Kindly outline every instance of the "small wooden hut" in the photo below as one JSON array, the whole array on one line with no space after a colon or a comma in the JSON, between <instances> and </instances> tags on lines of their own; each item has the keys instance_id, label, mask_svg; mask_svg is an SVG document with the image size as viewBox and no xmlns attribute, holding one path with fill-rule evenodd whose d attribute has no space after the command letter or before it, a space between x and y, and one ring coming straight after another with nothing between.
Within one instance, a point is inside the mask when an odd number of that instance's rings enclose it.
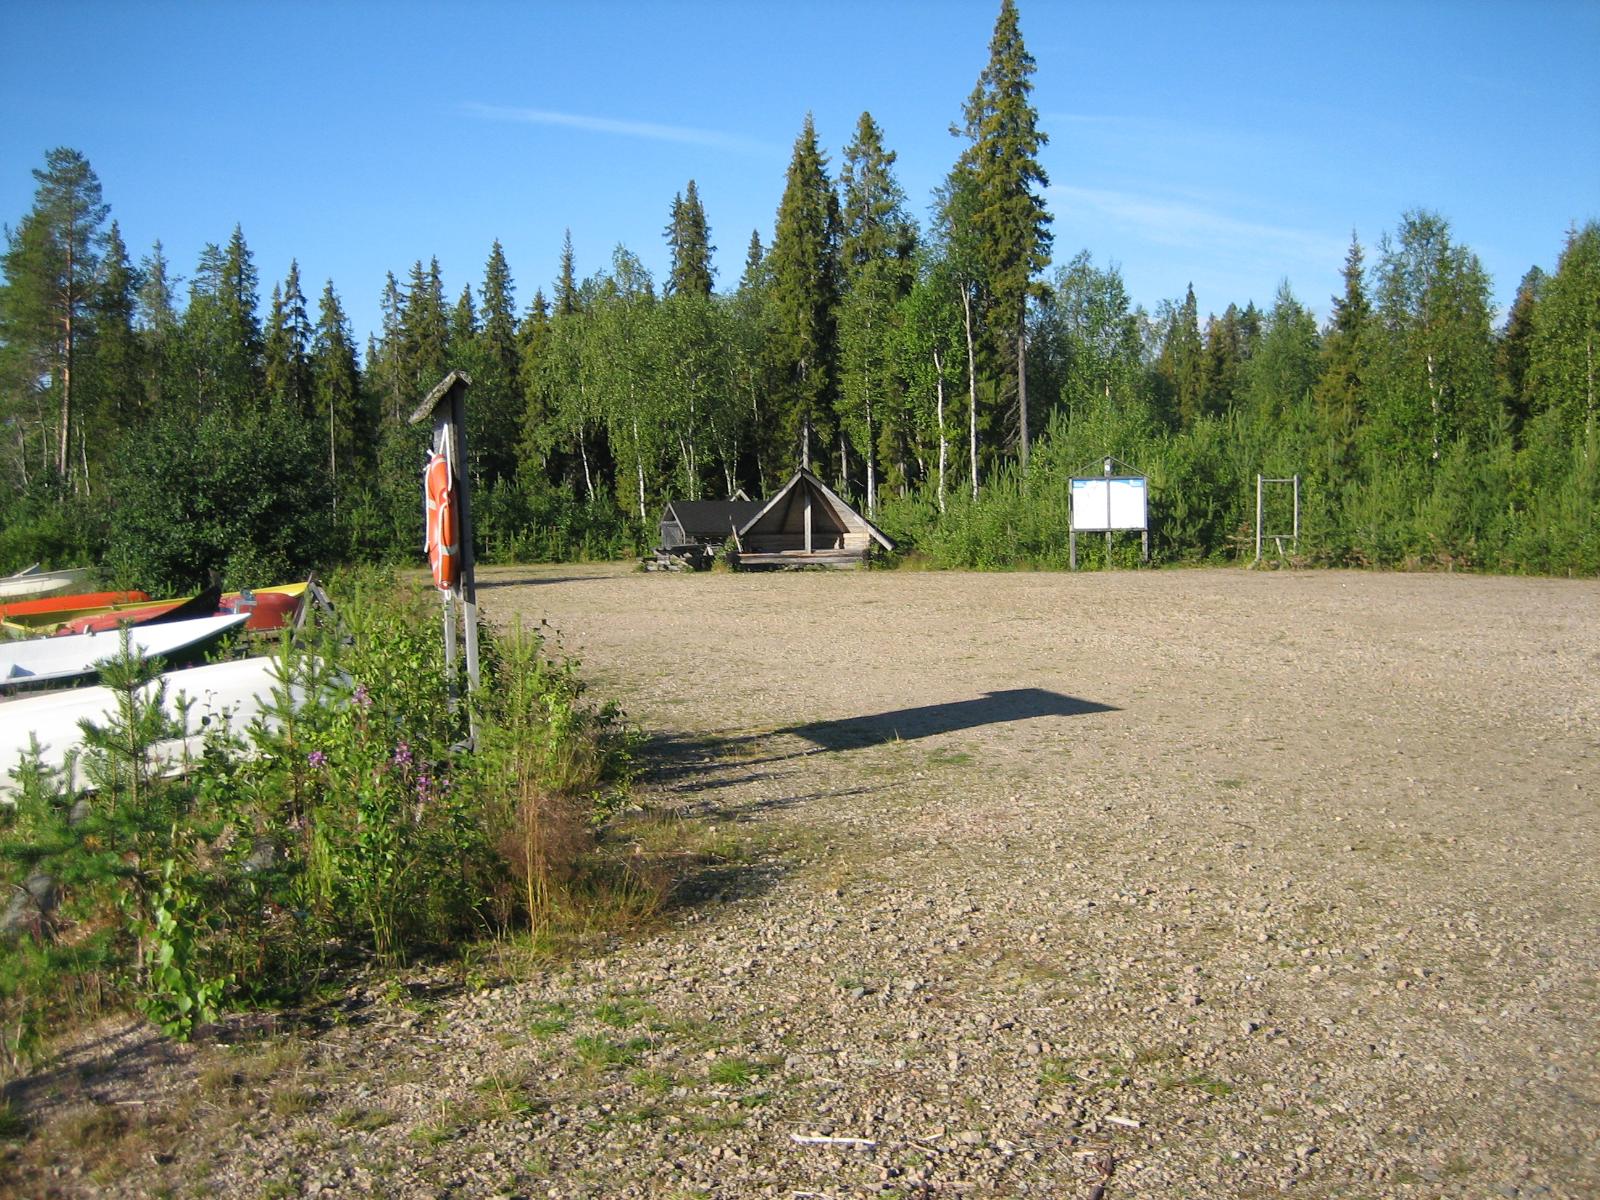
<instances>
[{"instance_id":1,"label":"small wooden hut","mask_svg":"<svg viewBox=\"0 0 1600 1200\"><path fill-rule=\"evenodd\" d=\"M737 531L733 549L726 552L731 565L740 568L788 568L812 566L852 568L862 565L877 546L890 552L895 546L887 536L805 468L800 470Z\"/></svg>"},{"instance_id":2,"label":"small wooden hut","mask_svg":"<svg viewBox=\"0 0 1600 1200\"><path fill-rule=\"evenodd\" d=\"M741 493L739 498L716 500L672 500L666 506L659 525L659 539L653 561L646 564L656 569L702 569L709 566L716 551L733 536L738 527L757 514L763 508L761 501L751 501Z\"/></svg>"}]
</instances>

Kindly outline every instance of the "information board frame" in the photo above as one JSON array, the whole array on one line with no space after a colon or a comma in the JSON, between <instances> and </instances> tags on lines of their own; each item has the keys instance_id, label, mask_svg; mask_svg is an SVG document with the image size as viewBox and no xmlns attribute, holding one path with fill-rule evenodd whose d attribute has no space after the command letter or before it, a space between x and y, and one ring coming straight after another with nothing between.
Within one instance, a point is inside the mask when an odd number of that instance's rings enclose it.
<instances>
[{"instance_id":1,"label":"information board frame","mask_svg":"<svg viewBox=\"0 0 1600 1200\"><path fill-rule=\"evenodd\" d=\"M1149 562L1149 492L1147 475L1108 455L1101 461L1102 473L1094 476L1081 471L1070 478L1069 559L1071 569L1077 570L1077 533L1082 532L1103 532L1106 536L1108 565L1114 532L1138 532L1141 536L1141 560Z\"/></svg>"}]
</instances>

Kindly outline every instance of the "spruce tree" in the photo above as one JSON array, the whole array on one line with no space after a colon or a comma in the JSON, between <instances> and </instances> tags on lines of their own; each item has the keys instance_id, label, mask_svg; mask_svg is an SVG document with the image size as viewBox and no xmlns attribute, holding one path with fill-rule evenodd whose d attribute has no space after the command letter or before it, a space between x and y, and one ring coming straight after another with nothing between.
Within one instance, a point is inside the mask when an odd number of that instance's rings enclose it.
<instances>
[{"instance_id":1,"label":"spruce tree","mask_svg":"<svg viewBox=\"0 0 1600 1200\"><path fill-rule=\"evenodd\" d=\"M575 268L575 256L570 228L565 231L560 258L559 271L555 287L554 307L556 315L568 315L577 311L579 307L578 291Z\"/></svg>"},{"instance_id":2,"label":"spruce tree","mask_svg":"<svg viewBox=\"0 0 1600 1200\"><path fill-rule=\"evenodd\" d=\"M1244 387L1248 357L1241 325L1241 314L1236 304L1230 303L1222 317L1209 316L1204 337L1204 362L1201 409L1205 414L1218 415L1232 411Z\"/></svg>"},{"instance_id":3,"label":"spruce tree","mask_svg":"<svg viewBox=\"0 0 1600 1200\"><path fill-rule=\"evenodd\" d=\"M769 263L758 231L752 230L743 271L731 303L732 374L742 420L751 433L747 443L752 461L748 475L741 468L740 477L753 479L758 491L763 480L779 475L791 458L787 447L774 433L777 422L772 406L776 390L774 360L771 351L773 323Z\"/></svg>"},{"instance_id":4,"label":"spruce tree","mask_svg":"<svg viewBox=\"0 0 1600 1200\"><path fill-rule=\"evenodd\" d=\"M476 329L469 355L457 350L456 360L466 364L473 381L471 412L473 423L473 454L487 480L510 479L516 472L516 451L525 401L521 378L520 354L514 309L514 287L501 244L496 239L486 262Z\"/></svg>"},{"instance_id":5,"label":"spruce tree","mask_svg":"<svg viewBox=\"0 0 1600 1200\"><path fill-rule=\"evenodd\" d=\"M485 267L485 275L482 287L482 314L481 332L490 358L510 390L518 392L519 358L518 335L514 301L514 287L510 271L500 241L495 239Z\"/></svg>"},{"instance_id":6,"label":"spruce tree","mask_svg":"<svg viewBox=\"0 0 1600 1200\"><path fill-rule=\"evenodd\" d=\"M1372 350L1373 314L1366 290L1362 247L1353 232L1343 271L1344 291L1332 299L1332 310L1322 345L1321 368L1314 396L1319 418L1327 436L1329 474L1350 475L1355 469L1354 456L1358 430L1362 420Z\"/></svg>"},{"instance_id":7,"label":"spruce tree","mask_svg":"<svg viewBox=\"0 0 1600 1200\"><path fill-rule=\"evenodd\" d=\"M517 328L518 376L520 381L521 421L519 444L524 459L536 461L542 465L547 462L552 448L549 438L551 423L543 389L540 385L549 351L551 336L550 307L541 288L536 290Z\"/></svg>"},{"instance_id":8,"label":"spruce tree","mask_svg":"<svg viewBox=\"0 0 1600 1200\"><path fill-rule=\"evenodd\" d=\"M472 342L479 332L477 311L470 284L464 285L456 304L448 319L448 337L451 346L463 346Z\"/></svg>"},{"instance_id":9,"label":"spruce tree","mask_svg":"<svg viewBox=\"0 0 1600 1200\"><path fill-rule=\"evenodd\" d=\"M1165 304L1163 323L1164 335L1156 363L1156 372L1163 394L1163 406L1167 419L1176 427L1186 429L1194 425L1202 415L1205 379L1204 350L1198 323L1198 309L1192 283L1180 305Z\"/></svg>"},{"instance_id":10,"label":"spruce tree","mask_svg":"<svg viewBox=\"0 0 1600 1200\"><path fill-rule=\"evenodd\" d=\"M714 272L710 258L715 248L710 242L710 231L695 181L690 179L685 193L674 196L670 221L665 233L670 249L670 272L665 291L667 295L684 294L708 298L712 293Z\"/></svg>"},{"instance_id":11,"label":"spruce tree","mask_svg":"<svg viewBox=\"0 0 1600 1200\"><path fill-rule=\"evenodd\" d=\"M261 330L257 313L257 273L240 229L237 225L225 249L209 242L204 248L190 287L190 298L180 329L181 387L191 405L200 408L254 404L260 393Z\"/></svg>"},{"instance_id":12,"label":"spruce tree","mask_svg":"<svg viewBox=\"0 0 1600 1200\"><path fill-rule=\"evenodd\" d=\"M777 218L775 237L769 257L774 325L773 354L780 389L779 412L784 438L803 466L811 468L813 445L829 446L833 433L836 362L836 313L839 293L838 274L839 209L837 197L826 173L827 159L818 145L812 116L808 113L794 149ZM782 472L786 463L769 463Z\"/></svg>"},{"instance_id":13,"label":"spruce tree","mask_svg":"<svg viewBox=\"0 0 1600 1200\"><path fill-rule=\"evenodd\" d=\"M312 337L309 363L312 400L318 422L326 431L327 462L335 509L341 491L346 490L359 462L372 452L375 433L363 412L361 382L350 326L330 278L320 296L318 320Z\"/></svg>"},{"instance_id":14,"label":"spruce tree","mask_svg":"<svg viewBox=\"0 0 1600 1200\"><path fill-rule=\"evenodd\" d=\"M117 223L113 221L108 231L101 272L94 299L93 390L95 397L95 446L102 460L117 436L137 424L144 407L144 356L134 322L141 279L131 263Z\"/></svg>"},{"instance_id":15,"label":"spruce tree","mask_svg":"<svg viewBox=\"0 0 1600 1200\"><path fill-rule=\"evenodd\" d=\"M1508 419L1511 432L1515 437L1532 414L1534 404L1530 386L1530 369L1538 303L1546 281L1543 271L1536 265L1524 275L1496 346L1495 371L1500 404Z\"/></svg>"},{"instance_id":16,"label":"spruce tree","mask_svg":"<svg viewBox=\"0 0 1600 1200\"><path fill-rule=\"evenodd\" d=\"M1019 459L1026 469L1030 440L1026 363L1027 301L1039 291L1034 279L1049 263L1052 237L1042 192L1050 182L1037 156L1049 138L1038 126L1038 115L1030 101L1035 62L1024 46L1014 0L1002 0L990 45L990 58L965 106L963 131L970 144L961 156L975 190L971 212L995 334L1001 343L999 358L1004 393L1016 399Z\"/></svg>"},{"instance_id":17,"label":"spruce tree","mask_svg":"<svg viewBox=\"0 0 1600 1200\"><path fill-rule=\"evenodd\" d=\"M148 412L162 412L177 391L173 376L177 363L179 320L174 297L181 280L171 276L161 242L157 239L150 253L141 262L135 322L143 363L143 405Z\"/></svg>"},{"instance_id":18,"label":"spruce tree","mask_svg":"<svg viewBox=\"0 0 1600 1200\"><path fill-rule=\"evenodd\" d=\"M406 409L413 405L443 378L448 368L449 318L445 306L438 260L434 257L428 269L424 269L419 259L413 263L398 319L399 354L397 375L402 395L401 409Z\"/></svg>"},{"instance_id":19,"label":"spruce tree","mask_svg":"<svg viewBox=\"0 0 1600 1200\"><path fill-rule=\"evenodd\" d=\"M275 283L269 308L269 320L263 342L263 385L268 401L287 406L290 411L308 417L312 414L312 394L309 356L313 332L301 283L297 261L292 260L281 291Z\"/></svg>"},{"instance_id":20,"label":"spruce tree","mask_svg":"<svg viewBox=\"0 0 1600 1200\"><path fill-rule=\"evenodd\" d=\"M891 349L897 310L913 284L915 230L905 210L905 196L893 174L894 153L884 148L881 131L869 113L863 112L851 145L846 150L841 171L842 217L841 255L844 295L839 322L841 354L840 416L865 467L866 503L870 514L877 511L878 441L884 434L883 416L887 389L891 383ZM908 435L904 429L890 432L889 441ZM845 475L845 464L841 463L841 481Z\"/></svg>"}]
</instances>

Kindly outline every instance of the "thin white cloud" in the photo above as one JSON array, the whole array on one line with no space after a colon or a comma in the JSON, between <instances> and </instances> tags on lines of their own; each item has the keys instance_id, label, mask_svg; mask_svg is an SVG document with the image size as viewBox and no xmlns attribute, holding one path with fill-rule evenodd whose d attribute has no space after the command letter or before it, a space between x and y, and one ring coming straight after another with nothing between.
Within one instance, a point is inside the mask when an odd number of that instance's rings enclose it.
<instances>
[{"instance_id":1,"label":"thin white cloud","mask_svg":"<svg viewBox=\"0 0 1600 1200\"><path fill-rule=\"evenodd\" d=\"M1156 244L1178 248L1215 250L1222 246L1297 262L1304 261L1320 264L1342 258L1346 243L1318 232L1246 220L1185 202L1151 195L1057 184L1047 190L1059 214L1067 209L1103 218Z\"/></svg>"},{"instance_id":2,"label":"thin white cloud","mask_svg":"<svg viewBox=\"0 0 1600 1200\"><path fill-rule=\"evenodd\" d=\"M1046 129L1066 137L1106 141L1127 151L1139 150L1148 153L1169 153L1177 149L1214 154L1258 154L1268 143L1259 133L1250 130L1161 117L1109 114L1053 112L1045 115L1042 122Z\"/></svg>"},{"instance_id":3,"label":"thin white cloud","mask_svg":"<svg viewBox=\"0 0 1600 1200\"><path fill-rule=\"evenodd\" d=\"M462 105L465 114L479 119L566 128L591 133L748 152L770 152L772 148L761 142L713 130L529 108L493 105L471 102Z\"/></svg>"}]
</instances>

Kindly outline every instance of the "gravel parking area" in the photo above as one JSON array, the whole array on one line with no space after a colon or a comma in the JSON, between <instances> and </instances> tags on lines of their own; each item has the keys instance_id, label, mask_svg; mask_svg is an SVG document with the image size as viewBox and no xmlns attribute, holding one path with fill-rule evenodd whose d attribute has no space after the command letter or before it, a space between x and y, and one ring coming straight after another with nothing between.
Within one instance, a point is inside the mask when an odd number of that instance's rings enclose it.
<instances>
[{"instance_id":1,"label":"gravel parking area","mask_svg":"<svg viewBox=\"0 0 1600 1200\"><path fill-rule=\"evenodd\" d=\"M1600 1189L1600 584L1430 575L1166 570L1096 574L857 573L645 575L614 566L491 569L481 592L491 621L549 622L601 697L615 696L654 741L645 801L700 825L721 854L665 928L507 986L430 992L424 981L365 997L367 1019L308 1038L260 1076L260 1113L94 1187L143 1195L158 1182L178 1193L617 1197L868 1196L1246 1197L1285 1192L1310 1196L1594 1197ZM151 1077L201 1069L182 1054ZM303 1078L304 1105L278 1097Z\"/></svg>"}]
</instances>

